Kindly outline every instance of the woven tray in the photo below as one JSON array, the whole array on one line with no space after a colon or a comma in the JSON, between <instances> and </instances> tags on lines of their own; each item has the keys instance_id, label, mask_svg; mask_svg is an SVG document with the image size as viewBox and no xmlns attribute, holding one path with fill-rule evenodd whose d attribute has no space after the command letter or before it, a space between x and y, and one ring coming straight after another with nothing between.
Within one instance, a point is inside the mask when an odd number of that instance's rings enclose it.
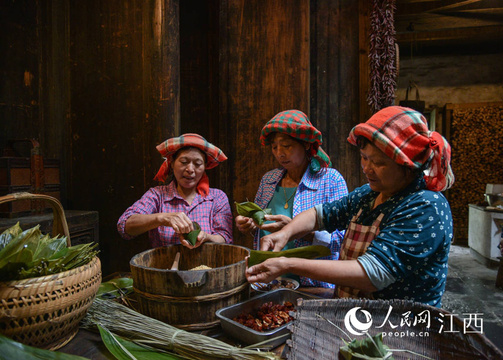
<instances>
[{"instance_id":1,"label":"woven tray","mask_svg":"<svg viewBox=\"0 0 503 360\"><path fill-rule=\"evenodd\" d=\"M503 353L474 327L464 324L462 319L441 309L410 301L395 300L338 299L300 300L297 306L296 320L291 324L292 338L286 342L290 347L289 359L307 360L312 359L344 359L339 353L340 347L345 345L342 339L351 341L340 329L348 334L353 339L365 339L367 335L354 335L349 332L345 322L345 317L351 329L361 334L362 325L352 322L347 314L352 309L360 307L354 313L361 324L371 324L367 331L371 336L381 332L389 335L383 337L383 343L391 349L406 349L433 359L454 359L458 360L489 359L503 359ZM405 352L393 352L394 359L424 359L426 358ZM419 322L421 318L430 320L429 327L423 322ZM362 310L366 310L371 317L366 317ZM331 324L327 320L337 325L339 329ZM409 322L402 322L405 318Z\"/></svg>"},{"instance_id":2,"label":"woven tray","mask_svg":"<svg viewBox=\"0 0 503 360\"><path fill-rule=\"evenodd\" d=\"M54 350L66 345L78 332L79 323L91 305L101 282L101 264L99 258L95 257L90 263L74 269L60 273L46 276L7 282L0 282L0 333L22 343L37 347ZM0 204L11 201L29 199L38 201L43 200L49 202L53 210L54 218L52 236L60 234L66 236L68 247L71 243L68 228L61 203L55 198L45 195L26 193L15 193L0 198Z\"/></svg>"}]
</instances>

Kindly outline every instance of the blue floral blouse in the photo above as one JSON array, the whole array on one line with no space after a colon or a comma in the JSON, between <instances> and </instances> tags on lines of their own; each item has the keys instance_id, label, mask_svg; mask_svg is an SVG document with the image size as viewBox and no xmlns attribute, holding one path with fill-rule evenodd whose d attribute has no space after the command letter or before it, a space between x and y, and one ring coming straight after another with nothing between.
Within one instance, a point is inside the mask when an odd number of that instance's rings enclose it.
<instances>
[{"instance_id":1,"label":"blue floral blouse","mask_svg":"<svg viewBox=\"0 0 503 360\"><path fill-rule=\"evenodd\" d=\"M362 213L356 222L363 225L371 225L381 212L385 214L379 228L380 232L369 246L364 256L371 256L394 278L395 282L373 293L375 299L406 299L440 307L442 296L445 290L448 266L447 261L451 242L453 238L453 224L451 211L448 202L442 193L426 190L424 180L420 177L405 189L372 210L372 205L378 193L371 190L368 184L358 188L342 199L323 205L323 225L327 231L343 230L347 227L351 219L361 207ZM372 282L371 272L366 270Z\"/></svg>"}]
</instances>

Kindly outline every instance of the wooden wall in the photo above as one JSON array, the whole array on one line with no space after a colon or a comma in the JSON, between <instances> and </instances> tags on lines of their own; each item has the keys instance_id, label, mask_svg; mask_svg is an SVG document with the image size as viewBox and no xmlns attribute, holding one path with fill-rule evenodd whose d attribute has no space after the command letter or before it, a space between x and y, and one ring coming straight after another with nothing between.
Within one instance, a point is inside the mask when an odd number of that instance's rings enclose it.
<instances>
[{"instance_id":1,"label":"wooden wall","mask_svg":"<svg viewBox=\"0 0 503 360\"><path fill-rule=\"evenodd\" d=\"M219 141L227 148L233 149L231 163L225 176L228 180L227 186L231 191L233 200L239 202L253 200L262 174L276 166L269 148L261 147L259 140L261 129L269 119L282 110L297 109L309 113L309 0L295 0L270 1L264 0L255 2L243 1L223 1L221 9L221 29L225 29L221 37L221 48L222 60L220 64L221 79L220 100L222 130ZM247 246L252 246L251 237L246 237L235 231L235 239Z\"/></svg>"},{"instance_id":2,"label":"wooden wall","mask_svg":"<svg viewBox=\"0 0 503 360\"><path fill-rule=\"evenodd\" d=\"M262 1L222 1L218 2L219 25L217 30L203 20L193 22L194 26L209 29L206 33L200 32L199 38L207 40L199 43L198 49L204 49L210 55L215 53L215 37L218 38L219 64L217 70L211 61L201 64L201 50L191 50L199 53L198 60L192 59L183 60L183 44L181 67L182 84L190 82L193 72L183 73L188 61L199 62L209 75L199 74L203 86L197 86L195 80L188 95L199 94L198 99L204 103L206 99L212 99L211 104L218 103L218 108L210 105L206 114L201 114L194 120L189 117L182 122L182 127L205 130L209 140L220 146L229 157L228 161L210 172L210 179L227 192L232 203L253 199L262 175L276 165L269 148L261 146L259 140L260 132L265 123L278 112L289 109L299 109L308 114L313 123L323 131L325 147L331 157L334 165L346 178L350 189L361 184L358 153L345 141L350 129L368 114L368 106L361 106L360 96L365 96L368 85L366 74L368 47L367 37L361 33L360 27L366 29L369 10L369 2L292 0ZM235 243L251 246L251 238L234 231ZM192 123L201 119L207 119L210 129ZM182 119L187 114L183 111L186 98L182 100ZM188 43L195 43L193 32ZM186 15L182 11L179 18L183 19ZM217 121L213 121L215 112L217 112ZM218 70L217 79L212 75Z\"/></svg>"},{"instance_id":3,"label":"wooden wall","mask_svg":"<svg viewBox=\"0 0 503 360\"><path fill-rule=\"evenodd\" d=\"M71 152L68 198L68 208L99 209L101 249L108 260L105 265L109 271L119 268L127 271L130 257L146 248L145 235L134 241L125 243L117 234L116 223L122 212L144 193L146 189L154 185L153 177L162 160L154 146L174 135L179 123L179 55L178 20L178 1L120 1L99 1L71 2L70 12L71 112Z\"/></svg>"},{"instance_id":4,"label":"wooden wall","mask_svg":"<svg viewBox=\"0 0 503 360\"><path fill-rule=\"evenodd\" d=\"M6 18L19 12L17 23L4 22L1 30L18 29L18 34L10 37L12 60L4 60L11 87L2 86L0 109L7 127L0 140L20 134L41 139L45 155L62 159L65 209L100 211L100 241L104 273L127 270L130 257L146 248L146 236L132 242L125 242L117 235L116 222L124 210L155 184L152 179L162 161L154 146L169 137L184 132L198 132L223 149L230 160L209 172L212 185L224 189L232 202L253 199L262 174L276 165L269 150L260 146L259 137L262 126L279 111L295 108L307 112L314 124L323 131L326 149L352 189L361 183L357 152L346 142L347 133L357 122L366 120L368 109L365 104L366 88L368 2L343 0L318 1L314 0L212 0L88 1L84 2L39 0L35 12L28 1L8 1ZM34 77L31 89L26 89L17 74L22 67L16 59L29 61L27 65ZM32 111L29 116L6 105L13 98L20 99L17 103ZM235 233L236 244L251 245L251 238ZM30 107L33 99L40 102L40 110ZM18 125L17 118L23 118L25 128Z\"/></svg>"}]
</instances>

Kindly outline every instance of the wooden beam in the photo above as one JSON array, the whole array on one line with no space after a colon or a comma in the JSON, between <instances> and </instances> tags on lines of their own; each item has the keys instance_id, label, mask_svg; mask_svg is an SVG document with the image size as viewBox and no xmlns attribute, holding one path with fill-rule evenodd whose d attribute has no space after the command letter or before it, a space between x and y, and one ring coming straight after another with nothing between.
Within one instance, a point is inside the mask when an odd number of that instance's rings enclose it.
<instances>
[{"instance_id":1,"label":"wooden beam","mask_svg":"<svg viewBox=\"0 0 503 360\"><path fill-rule=\"evenodd\" d=\"M416 1L404 0L402 1L397 1L396 8L396 17L415 15L427 13L444 11L449 10L463 8L463 10L494 10L502 8L496 3L478 0L467 0L463 1L455 0L429 1Z\"/></svg>"},{"instance_id":2,"label":"wooden beam","mask_svg":"<svg viewBox=\"0 0 503 360\"><path fill-rule=\"evenodd\" d=\"M473 27L450 29L444 29L435 31L407 32L397 33L396 40L399 44L404 43L426 41L441 41L452 40L475 39L494 40L499 39L503 39L503 26L483 26L479 27Z\"/></svg>"},{"instance_id":3,"label":"wooden beam","mask_svg":"<svg viewBox=\"0 0 503 360\"><path fill-rule=\"evenodd\" d=\"M426 12L439 12L447 10L450 10L475 3L482 1L480 0L466 0L468 1L464 1L451 4L442 6L440 7L431 9Z\"/></svg>"}]
</instances>

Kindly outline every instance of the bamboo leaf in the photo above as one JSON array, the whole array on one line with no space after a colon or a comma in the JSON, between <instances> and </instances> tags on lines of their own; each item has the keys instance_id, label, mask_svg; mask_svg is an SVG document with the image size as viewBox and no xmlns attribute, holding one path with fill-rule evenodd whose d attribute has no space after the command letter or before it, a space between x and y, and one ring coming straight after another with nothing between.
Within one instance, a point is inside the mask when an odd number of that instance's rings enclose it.
<instances>
[{"instance_id":1,"label":"bamboo leaf","mask_svg":"<svg viewBox=\"0 0 503 360\"><path fill-rule=\"evenodd\" d=\"M34 259L43 258L50 258L54 254L67 247L66 237L60 237L50 238L47 234L40 242L40 246L34 254Z\"/></svg>"},{"instance_id":2,"label":"bamboo leaf","mask_svg":"<svg viewBox=\"0 0 503 360\"><path fill-rule=\"evenodd\" d=\"M270 215L272 211L272 210L268 208L263 210L252 212L251 215L252 219L260 226L261 225L265 222L265 215Z\"/></svg>"},{"instance_id":3,"label":"bamboo leaf","mask_svg":"<svg viewBox=\"0 0 503 360\"><path fill-rule=\"evenodd\" d=\"M262 210L258 205L253 202L248 201L246 202L239 203L235 202L236 206L236 209L239 215L245 216L247 217L251 217L250 213L256 211L260 211Z\"/></svg>"},{"instance_id":4,"label":"bamboo leaf","mask_svg":"<svg viewBox=\"0 0 503 360\"><path fill-rule=\"evenodd\" d=\"M172 353L157 351L150 347L145 347L132 342L115 335L103 326L97 325L102 339L108 350L119 360L183 360L184 358Z\"/></svg>"},{"instance_id":5,"label":"bamboo leaf","mask_svg":"<svg viewBox=\"0 0 503 360\"><path fill-rule=\"evenodd\" d=\"M114 293L118 291L118 289L128 288L132 288L133 283L133 279L131 278L116 278L118 279L113 279L109 281L101 283L98 290L97 295L98 296L104 293L109 293L113 292Z\"/></svg>"},{"instance_id":6,"label":"bamboo leaf","mask_svg":"<svg viewBox=\"0 0 503 360\"><path fill-rule=\"evenodd\" d=\"M201 230L201 228L199 224L197 222L193 221L193 224L194 230L189 232L190 233L183 234L185 239L190 242L193 246L195 245L197 241L197 237L199 234Z\"/></svg>"},{"instance_id":7,"label":"bamboo leaf","mask_svg":"<svg viewBox=\"0 0 503 360\"><path fill-rule=\"evenodd\" d=\"M373 336L368 335L368 337L360 340L354 339L346 345L340 348L341 355L343 355L346 360L349 360L353 358L358 359L373 360L382 359L393 360L392 353L390 352L388 347L383 344L382 333L379 333Z\"/></svg>"},{"instance_id":8,"label":"bamboo leaf","mask_svg":"<svg viewBox=\"0 0 503 360\"><path fill-rule=\"evenodd\" d=\"M103 327L98 324L97 326L99 330L102 339L104 343L107 348L117 359L122 360L137 360L135 356L130 353L115 337L110 331Z\"/></svg>"},{"instance_id":9,"label":"bamboo leaf","mask_svg":"<svg viewBox=\"0 0 503 360\"><path fill-rule=\"evenodd\" d=\"M270 258L279 257L292 257L309 259L313 259L328 256L332 254L329 248L321 245L311 245L309 246L295 248L277 252L252 250L250 252L250 256L248 260L248 266L252 266L260 263Z\"/></svg>"},{"instance_id":10,"label":"bamboo leaf","mask_svg":"<svg viewBox=\"0 0 503 360\"><path fill-rule=\"evenodd\" d=\"M0 236L0 253L7 244L20 234L22 233L22 230L20 226L18 221L15 225L5 230Z\"/></svg>"},{"instance_id":11,"label":"bamboo leaf","mask_svg":"<svg viewBox=\"0 0 503 360\"><path fill-rule=\"evenodd\" d=\"M264 217L271 214L271 209L263 209L253 202L245 202L239 203L235 202L238 214L243 216L250 217L256 222L259 226L263 224L265 220Z\"/></svg>"},{"instance_id":12,"label":"bamboo leaf","mask_svg":"<svg viewBox=\"0 0 503 360\"><path fill-rule=\"evenodd\" d=\"M48 360L86 360L86 358L74 355L54 351L46 350L22 344L0 334L0 348L1 350L0 359L12 359L35 360L45 359Z\"/></svg>"},{"instance_id":13,"label":"bamboo leaf","mask_svg":"<svg viewBox=\"0 0 503 360\"><path fill-rule=\"evenodd\" d=\"M60 238L58 237L52 238L48 235L42 235L39 229L39 225L25 231L19 233L20 229L18 223L7 231L1 234L8 236L8 234L18 234L6 244L0 251L0 281L18 280L33 277L47 275L62 272L89 263L98 252L95 248L99 245L97 244L82 244L67 248L65 237Z\"/></svg>"},{"instance_id":14,"label":"bamboo leaf","mask_svg":"<svg viewBox=\"0 0 503 360\"><path fill-rule=\"evenodd\" d=\"M39 226L38 225L35 227L27 230L23 232L10 241L0 252L0 269L8 263L8 262L13 261L21 250L30 243L30 240L33 236L39 239L41 234L39 230Z\"/></svg>"}]
</instances>

